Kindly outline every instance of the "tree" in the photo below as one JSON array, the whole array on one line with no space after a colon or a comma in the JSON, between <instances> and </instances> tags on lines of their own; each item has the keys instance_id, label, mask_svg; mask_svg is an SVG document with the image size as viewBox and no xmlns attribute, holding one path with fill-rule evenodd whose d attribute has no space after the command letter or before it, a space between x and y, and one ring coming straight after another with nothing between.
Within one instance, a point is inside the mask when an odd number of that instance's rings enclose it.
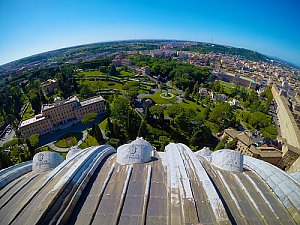
<instances>
[{"instance_id":1,"label":"tree","mask_svg":"<svg viewBox=\"0 0 300 225\"><path fill-rule=\"evenodd\" d=\"M138 89L139 91L138 87L130 87L129 90L128 94L130 103L132 104L130 105L134 105L135 100L136 98L139 94Z\"/></svg>"},{"instance_id":2,"label":"tree","mask_svg":"<svg viewBox=\"0 0 300 225\"><path fill-rule=\"evenodd\" d=\"M82 119L81 120L82 123L85 124L93 123L96 117L97 117L97 113L89 113L85 115L84 115Z\"/></svg>"},{"instance_id":3,"label":"tree","mask_svg":"<svg viewBox=\"0 0 300 225\"><path fill-rule=\"evenodd\" d=\"M80 90L80 97L85 98L91 97L93 94L93 92L89 86L85 84L83 84Z\"/></svg>"},{"instance_id":4,"label":"tree","mask_svg":"<svg viewBox=\"0 0 300 225\"><path fill-rule=\"evenodd\" d=\"M107 121L106 127L107 135L108 136L114 136L114 132L113 125L110 118L108 116Z\"/></svg>"},{"instance_id":5,"label":"tree","mask_svg":"<svg viewBox=\"0 0 300 225\"><path fill-rule=\"evenodd\" d=\"M118 74L117 70L116 69L115 65L112 65L110 68L109 74L112 76L117 76Z\"/></svg>"},{"instance_id":6,"label":"tree","mask_svg":"<svg viewBox=\"0 0 300 225\"><path fill-rule=\"evenodd\" d=\"M29 137L28 141L29 139L30 146L34 148L37 147L39 140L39 134L33 134Z\"/></svg>"},{"instance_id":7,"label":"tree","mask_svg":"<svg viewBox=\"0 0 300 225\"><path fill-rule=\"evenodd\" d=\"M187 128L189 128L189 121L184 112L181 113L175 117L174 122L175 124L179 129L181 131L184 133L189 133Z\"/></svg>"},{"instance_id":8,"label":"tree","mask_svg":"<svg viewBox=\"0 0 300 225\"><path fill-rule=\"evenodd\" d=\"M213 91L218 92L220 91L221 85L219 80L217 80L214 82L213 89L212 87Z\"/></svg>"},{"instance_id":9,"label":"tree","mask_svg":"<svg viewBox=\"0 0 300 225\"><path fill-rule=\"evenodd\" d=\"M28 149L30 153L30 157L33 157L34 153L35 155L35 150L38 144L39 140L39 134L33 134L27 139L27 143ZM15 151L20 151L17 149L15 149Z\"/></svg>"},{"instance_id":10,"label":"tree","mask_svg":"<svg viewBox=\"0 0 300 225\"><path fill-rule=\"evenodd\" d=\"M145 120L142 120L140 124L139 130L138 131L138 135L136 136L141 137L145 137L147 134L147 124Z\"/></svg>"},{"instance_id":11,"label":"tree","mask_svg":"<svg viewBox=\"0 0 300 225\"><path fill-rule=\"evenodd\" d=\"M184 98L187 99L189 99L190 89L188 86L185 90L184 94Z\"/></svg>"},{"instance_id":12,"label":"tree","mask_svg":"<svg viewBox=\"0 0 300 225\"><path fill-rule=\"evenodd\" d=\"M111 112L111 117L115 120L117 120L120 124L121 125L125 128L127 123L128 118L128 114L130 110L130 108L129 101L123 97L119 97L112 103Z\"/></svg>"},{"instance_id":13,"label":"tree","mask_svg":"<svg viewBox=\"0 0 300 225\"><path fill-rule=\"evenodd\" d=\"M104 140L101 130L97 124L94 124L92 128L93 134L93 135L99 144L101 144L105 141Z\"/></svg>"},{"instance_id":14,"label":"tree","mask_svg":"<svg viewBox=\"0 0 300 225\"><path fill-rule=\"evenodd\" d=\"M48 102L43 92L40 90L39 93L41 102L44 104L48 103Z\"/></svg>"},{"instance_id":15,"label":"tree","mask_svg":"<svg viewBox=\"0 0 300 225\"><path fill-rule=\"evenodd\" d=\"M209 117L209 120L214 123L218 125L220 128L222 130L231 126L234 126L235 124L235 117L233 113L233 111L231 107L228 103L218 103L212 110Z\"/></svg>"},{"instance_id":16,"label":"tree","mask_svg":"<svg viewBox=\"0 0 300 225\"><path fill-rule=\"evenodd\" d=\"M207 126L203 125L199 125L201 126L198 126L196 131L195 131L190 139L190 142L193 146L198 147L203 147L209 145L209 144L213 138L212 134L210 130Z\"/></svg>"},{"instance_id":17,"label":"tree","mask_svg":"<svg viewBox=\"0 0 300 225\"><path fill-rule=\"evenodd\" d=\"M239 139L235 138L234 139L226 144L226 148L234 150L236 149L238 140Z\"/></svg>"},{"instance_id":18,"label":"tree","mask_svg":"<svg viewBox=\"0 0 300 225\"><path fill-rule=\"evenodd\" d=\"M161 121L161 124L164 120L164 108L162 106L158 105L155 105L153 106L149 109L151 114L151 115L155 117L155 119L158 119L160 123Z\"/></svg>"},{"instance_id":19,"label":"tree","mask_svg":"<svg viewBox=\"0 0 300 225\"><path fill-rule=\"evenodd\" d=\"M264 128L264 127L268 127L271 123L271 118L267 115L261 112L254 112L249 119L249 121L248 121L250 125L257 129Z\"/></svg>"},{"instance_id":20,"label":"tree","mask_svg":"<svg viewBox=\"0 0 300 225\"><path fill-rule=\"evenodd\" d=\"M1 150L0 153L0 169L3 169L13 165L13 163L10 158L8 154L7 154Z\"/></svg>"},{"instance_id":21,"label":"tree","mask_svg":"<svg viewBox=\"0 0 300 225\"><path fill-rule=\"evenodd\" d=\"M182 111L183 113L183 109L180 105L176 104L171 104L173 105L168 106L166 109L167 114L172 118L174 119L176 115L179 115Z\"/></svg>"},{"instance_id":22,"label":"tree","mask_svg":"<svg viewBox=\"0 0 300 225\"><path fill-rule=\"evenodd\" d=\"M121 132L121 128L117 122L118 121L114 121L113 124L113 126L114 136L119 138L120 140L122 135L123 136Z\"/></svg>"},{"instance_id":23,"label":"tree","mask_svg":"<svg viewBox=\"0 0 300 225\"><path fill-rule=\"evenodd\" d=\"M220 149L224 149L225 146L223 142L221 140L217 145L214 150L215 150L215 151Z\"/></svg>"},{"instance_id":24,"label":"tree","mask_svg":"<svg viewBox=\"0 0 300 225\"><path fill-rule=\"evenodd\" d=\"M40 113L41 107L41 101L39 93L40 92L36 89L32 89L31 91L30 89L28 96L29 96L29 100L31 104L33 111L34 109L34 111L36 115L39 111Z\"/></svg>"},{"instance_id":25,"label":"tree","mask_svg":"<svg viewBox=\"0 0 300 225\"><path fill-rule=\"evenodd\" d=\"M198 81L194 84L193 91L193 95L194 95L199 92L199 85Z\"/></svg>"},{"instance_id":26,"label":"tree","mask_svg":"<svg viewBox=\"0 0 300 225\"><path fill-rule=\"evenodd\" d=\"M149 123L151 119L151 114L149 108L150 107L146 107L145 112L144 119Z\"/></svg>"}]
</instances>

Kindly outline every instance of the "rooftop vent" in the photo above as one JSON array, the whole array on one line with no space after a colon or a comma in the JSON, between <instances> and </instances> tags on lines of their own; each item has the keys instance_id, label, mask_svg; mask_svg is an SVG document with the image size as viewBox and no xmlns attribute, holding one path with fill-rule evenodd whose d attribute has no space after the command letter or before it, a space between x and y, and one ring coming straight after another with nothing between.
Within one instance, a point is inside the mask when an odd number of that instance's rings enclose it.
<instances>
[{"instance_id":1,"label":"rooftop vent","mask_svg":"<svg viewBox=\"0 0 300 225\"><path fill-rule=\"evenodd\" d=\"M44 152L40 152L34 155L33 160L32 168L33 172L42 172L48 170L53 169L58 166L58 165L64 161L64 159L59 153L47 151L42 151Z\"/></svg>"},{"instance_id":2,"label":"rooftop vent","mask_svg":"<svg viewBox=\"0 0 300 225\"><path fill-rule=\"evenodd\" d=\"M234 172L242 172L243 170L243 155L239 152L233 150L227 149L221 149L211 154L211 160L212 164L216 166L221 169Z\"/></svg>"},{"instance_id":3,"label":"rooftop vent","mask_svg":"<svg viewBox=\"0 0 300 225\"><path fill-rule=\"evenodd\" d=\"M133 141L129 144L125 144L117 148L117 162L123 165L149 162L151 159L151 155L152 147L150 143L146 141L142 138L138 138L134 141Z\"/></svg>"}]
</instances>

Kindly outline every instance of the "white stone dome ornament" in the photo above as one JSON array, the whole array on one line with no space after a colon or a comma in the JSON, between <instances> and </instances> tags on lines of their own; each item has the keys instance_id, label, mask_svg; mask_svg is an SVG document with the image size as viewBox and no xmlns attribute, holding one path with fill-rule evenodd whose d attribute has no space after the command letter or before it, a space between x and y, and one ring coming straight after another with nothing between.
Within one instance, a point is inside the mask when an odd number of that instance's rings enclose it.
<instances>
[{"instance_id":1,"label":"white stone dome ornament","mask_svg":"<svg viewBox=\"0 0 300 225\"><path fill-rule=\"evenodd\" d=\"M43 152L36 153L33 158L32 168L33 172L42 172L48 170L53 169L58 166L58 165L64 161L64 159L59 153L47 151L43 151Z\"/></svg>"},{"instance_id":2,"label":"white stone dome ornament","mask_svg":"<svg viewBox=\"0 0 300 225\"><path fill-rule=\"evenodd\" d=\"M150 161L151 159L151 152L153 148L152 147L150 143L146 141L142 138L138 138L134 141L133 141L129 144L125 144L117 148L117 162L122 165L134 164L139 163L145 163Z\"/></svg>"},{"instance_id":3,"label":"white stone dome ornament","mask_svg":"<svg viewBox=\"0 0 300 225\"><path fill-rule=\"evenodd\" d=\"M66 159L72 158L71 157L76 154L77 154L77 153L82 151L82 149L78 148L80 147L74 146L72 147L71 147L68 153L67 152Z\"/></svg>"},{"instance_id":4,"label":"white stone dome ornament","mask_svg":"<svg viewBox=\"0 0 300 225\"><path fill-rule=\"evenodd\" d=\"M211 154L211 163L216 166L224 170L230 171L233 172L242 172L243 170L243 160L244 160L243 156L244 155L239 152L233 150L227 149L223 149L216 151Z\"/></svg>"}]
</instances>

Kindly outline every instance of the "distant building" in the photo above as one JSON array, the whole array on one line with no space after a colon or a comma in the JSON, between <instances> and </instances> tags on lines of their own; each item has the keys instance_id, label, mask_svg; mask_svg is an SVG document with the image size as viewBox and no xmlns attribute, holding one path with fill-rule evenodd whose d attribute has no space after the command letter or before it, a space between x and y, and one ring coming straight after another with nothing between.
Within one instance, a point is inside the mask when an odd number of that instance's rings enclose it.
<instances>
[{"instance_id":1,"label":"distant building","mask_svg":"<svg viewBox=\"0 0 300 225\"><path fill-rule=\"evenodd\" d=\"M26 138L35 133L39 134L43 134L67 127L81 120L84 115L90 113L95 113L100 114L106 112L105 100L100 96L95 97L81 101L75 96L73 96L61 101L58 97L53 104L46 104L42 105L41 113L37 115L32 118L22 121L19 127L19 131L21 132L22 136L26 137Z\"/></svg>"},{"instance_id":2,"label":"distant building","mask_svg":"<svg viewBox=\"0 0 300 225\"><path fill-rule=\"evenodd\" d=\"M216 94L212 92L211 93L211 98L215 100L218 100L222 102L226 102L228 99L226 95L224 94Z\"/></svg>"},{"instance_id":3,"label":"distant building","mask_svg":"<svg viewBox=\"0 0 300 225\"><path fill-rule=\"evenodd\" d=\"M122 64L121 65L121 60L119 59L113 59L112 62L112 64L116 66L116 67L120 67Z\"/></svg>"},{"instance_id":4,"label":"distant building","mask_svg":"<svg viewBox=\"0 0 300 225\"><path fill-rule=\"evenodd\" d=\"M48 80L42 83L41 84L41 88L44 94L53 94L55 89L58 88L58 81L55 79L48 79Z\"/></svg>"},{"instance_id":5,"label":"distant building","mask_svg":"<svg viewBox=\"0 0 300 225\"><path fill-rule=\"evenodd\" d=\"M280 135L279 140L282 144L282 151L283 155L280 163L280 167L290 172L300 171L300 130L290 109L288 101L285 97L279 94L280 93L274 84L271 89L276 105L276 111L280 129Z\"/></svg>"},{"instance_id":6,"label":"distant building","mask_svg":"<svg viewBox=\"0 0 300 225\"><path fill-rule=\"evenodd\" d=\"M241 76L234 74L230 73L226 73L222 71L214 71L213 73L217 78L218 79L224 81L224 82L233 83L237 85L241 85L248 88L255 89L253 90L257 89L258 85L256 81L252 79L242 76Z\"/></svg>"},{"instance_id":7,"label":"distant building","mask_svg":"<svg viewBox=\"0 0 300 225\"><path fill-rule=\"evenodd\" d=\"M121 60L121 65L124 66L131 66L132 65L132 61L129 59L125 59L127 58Z\"/></svg>"},{"instance_id":8,"label":"distant building","mask_svg":"<svg viewBox=\"0 0 300 225\"><path fill-rule=\"evenodd\" d=\"M189 59L189 55L188 52L184 51L177 51L177 55L181 60L185 60Z\"/></svg>"},{"instance_id":9,"label":"distant building","mask_svg":"<svg viewBox=\"0 0 300 225\"><path fill-rule=\"evenodd\" d=\"M280 161L282 158L282 152L278 149L274 147L270 147L266 145L264 145L257 147L257 143L261 142L263 143L261 138L254 137L251 133L250 131L246 131L240 132L234 129L230 128L229 129L225 129L223 133L222 138L228 137L228 142L232 141L235 137L237 140L237 145L235 150L240 152L245 155L260 159L264 161L268 162L279 167L280 167Z\"/></svg>"},{"instance_id":10,"label":"distant building","mask_svg":"<svg viewBox=\"0 0 300 225\"><path fill-rule=\"evenodd\" d=\"M150 68L147 66L141 68L141 73L144 75L150 75Z\"/></svg>"},{"instance_id":11,"label":"distant building","mask_svg":"<svg viewBox=\"0 0 300 225\"><path fill-rule=\"evenodd\" d=\"M209 93L207 89L205 88L199 88L199 93L201 97L205 97L209 96Z\"/></svg>"}]
</instances>

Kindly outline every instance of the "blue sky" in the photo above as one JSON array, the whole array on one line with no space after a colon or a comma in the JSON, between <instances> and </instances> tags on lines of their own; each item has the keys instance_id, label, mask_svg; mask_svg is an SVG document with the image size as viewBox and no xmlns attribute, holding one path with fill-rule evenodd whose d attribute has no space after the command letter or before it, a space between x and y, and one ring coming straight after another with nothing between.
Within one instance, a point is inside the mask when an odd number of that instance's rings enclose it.
<instances>
[{"instance_id":1,"label":"blue sky","mask_svg":"<svg viewBox=\"0 0 300 225\"><path fill-rule=\"evenodd\" d=\"M145 0L85 0L81 1L77 0L0 0L0 65L30 55L50 50L82 44L113 40L138 39L174 39L210 42L213 35L214 43L229 45L236 47L242 47L258 51L267 55L276 56L300 66L300 0L254 0L250 1L234 0L204 0L187 0L183 1L175 0Z\"/></svg>"}]
</instances>

